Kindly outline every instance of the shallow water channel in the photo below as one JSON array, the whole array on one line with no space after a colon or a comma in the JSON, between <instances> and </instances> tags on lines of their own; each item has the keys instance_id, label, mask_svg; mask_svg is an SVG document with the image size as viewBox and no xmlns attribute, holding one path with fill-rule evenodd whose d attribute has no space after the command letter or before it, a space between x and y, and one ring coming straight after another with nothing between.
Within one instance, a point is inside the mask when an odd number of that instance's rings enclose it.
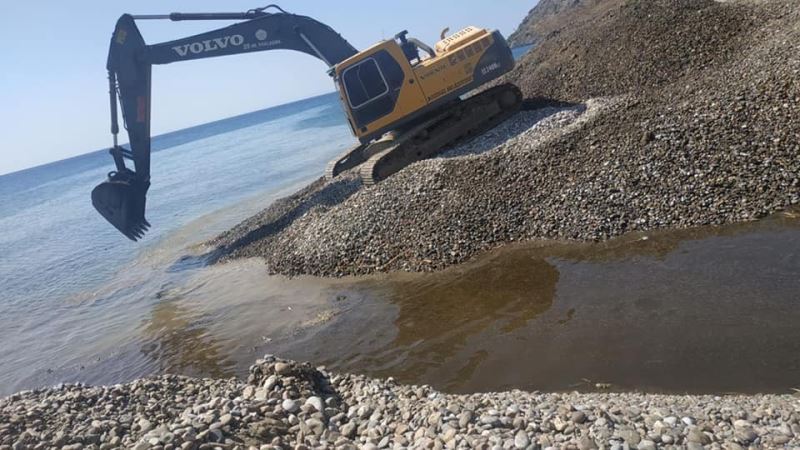
<instances>
[{"instance_id":1,"label":"shallow water channel","mask_svg":"<svg viewBox=\"0 0 800 450\"><path fill-rule=\"evenodd\" d=\"M264 277L263 267L257 260L220 266L200 274L184 288L168 293L154 308L146 332L152 341L141 349L160 362L162 369L210 375L243 372L256 356L269 353L377 376L393 376L403 382L429 384L453 393L517 388L545 390L593 390L599 388L669 392L781 392L800 385L800 221L781 215L759 222L726 227L639 234L599 244L522 244L495 251L471 263L433 274L397 274L331 281L307 278Z\"/></svg>"},{"instance_id":2,"label":"shallow water channel","mask_svg":"<svg viewBox=\"0 0 800 450\"><path fill-rule=\"evenodd\" d=\"M600 244L532 243L512 245L486 254L473 261L435 274L394 274L335 280L268 276L262 260L252 259L206 267L184 254L191 245L185 237L154 251L125 274L138 273L139 284L132 287L132 278L116 280L110 301L99 291L92 301L76 299L84 323L64 323L73 338L42 343L42 348L56 349L52 360L22 368L6 391L63 381L114 383L145 375L165 372L217 377L244 375L252 361L267 353L350 371L435 387L457 393L518 388L530 390L593 390L712 393L737 392L786 392L800 384L800 220L796 212L733 226L634 234ZM118 301L116 308L105 307L93 312L95 303Z\"/></svg>"},{"instance_id":3,"label":"shallow water channel","mask_svg":"<svg viewBox=\"0 0 800 450\"><path fill-rule=\"evenodd\" d=\"M783 392L800 385L800 223L783 215L760 222L727 227L638 234L600 244L519 245L491 253L478 261L437 274L383 277L353 286L356 296L341 318L300 342L288 343L280 353L346 370L393 377L405 382L426 383L453 393L521 388L531 390L634 390L658 392Z\"/></svg>"}]
</instances>

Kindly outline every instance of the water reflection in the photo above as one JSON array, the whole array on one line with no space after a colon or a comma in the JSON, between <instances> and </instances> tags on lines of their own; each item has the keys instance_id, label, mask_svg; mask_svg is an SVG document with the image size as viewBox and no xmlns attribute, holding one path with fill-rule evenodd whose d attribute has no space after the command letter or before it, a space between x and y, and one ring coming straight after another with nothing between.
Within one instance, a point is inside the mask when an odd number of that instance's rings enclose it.
<instances>
[{"instance_id":1,"label":"water reflection","mask_svg":"<svg viewBox=\"0 0 800 450\"><path fill-rule=\"evenodd\" d=\"M177 373L196 376L200 375L221 378L229 377L234 374L235 362L228 357L226 346L215 340L203 322L212 319L194 314L186 307L179 305L179 299L166 299L154 305L151 315L142 333L143 341L141 352L155 363L158 373Z\"/></svg>"},{"instance_id":2,"label":"water reflection","mask_svg":"<svg viewBox=\"0 0 800 450\"><path fill-rule=\"evenodd\" d=\"M402 379L419 379L421 374L428 374L448 389L455 389L465 381L471 379L476 370L484 363L492 349L482 345L482 334L500 335L509 333L524 326L532 319L551 308L560 274L555 267L541 259L534 259L522 254L514 254L507 260L508 266L520 268L512 271L505 266L479 265L446 272L439 276L431 276L399 284L394 289L391 300L400 308L396 321L397 337L390 345L396 348L398 364L387 370Z\"/></svg>"},{"instance_id":3,"label":"water reflection","mask_svg":"<svg viewBox=\"0 0 800 450\"><path fill-rule=\"evenodd\" d=\"M360 293L363 300L351 302L347 311L330 324L280 349L289 356L321 363L340 370L394 377L404 382L429 384L452 393L520 388L546 390L596 389L598 385L616 390L643 390L657 392L784 392L795 385L800 373L800 222L789 215L779 215L756 223L631 235L599 244L531 243L499 249L473 262L434 274L391 274L353 283L350 288Z\"/></svg>"},{"instance_id":4,"label":"water reflection","mask_svg":"<svg viewBox=\"0 0 800 450\"><path fill-rule=\"evenodd\" d=\"M358 283L349 289L360 293L362 300L352 302L340 319L282 349L290 357L310 360L343 370L366 372L375 376L392 376L403 382L434 384L438 387L458 391L473 379L476 371L482 369L487 357L494 352L488 337L506 335L526 326L530 321L550 309L553 303L559 278L558 270L544 260L523 255L513 255L507 262L521 269L510 271L506 267L489 264L475 264L455 267L437 274L399 274L379 277Z\"/></svg>"}]
</instances>

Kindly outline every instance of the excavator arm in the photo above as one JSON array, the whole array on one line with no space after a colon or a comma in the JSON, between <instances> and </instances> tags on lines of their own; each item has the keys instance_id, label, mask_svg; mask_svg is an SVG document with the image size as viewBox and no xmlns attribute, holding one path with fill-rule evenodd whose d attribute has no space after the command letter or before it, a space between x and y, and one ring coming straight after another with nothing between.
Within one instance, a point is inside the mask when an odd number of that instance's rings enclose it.
<instances>
[{"instance_id":1,"label":"excavator arm","mask_svg":"<svg viewBox=\"0 0 800 450\"><path fill-rule=\"evenodd\" d=\"M97 211L122 233L133 241L142 237L150 225L145 218L146 195L150 185L150 160L151 148L150 125L151 93L151 67L155 64L167 64L180 61L280 49L295 50L318 58L331 67L356 54L357 50L331 28L309 17L287 13L275 4L241 13L211 13L155 15L122 15L118 21L111 40L107 64L108 73L113 144L110 151L117 169L109 173L107 180L96 186L92 192L92 202ZM208 32L172 41L151 45L146 44L136 25L136 21L145 19L181 20L243 20L229 26ZM129 137L129 149L118 145L119 122L117 101L121 107L123 122ZM126 167L126 160L133 161L133 168Z\"/></svg>"}]
</instances>

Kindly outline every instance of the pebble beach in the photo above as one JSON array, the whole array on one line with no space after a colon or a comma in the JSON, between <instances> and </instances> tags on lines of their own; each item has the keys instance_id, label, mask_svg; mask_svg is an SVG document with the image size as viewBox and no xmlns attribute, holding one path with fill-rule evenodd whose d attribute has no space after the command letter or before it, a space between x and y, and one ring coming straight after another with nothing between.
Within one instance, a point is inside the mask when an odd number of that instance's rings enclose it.
<instances>
[{"instance_id":1,"label":"pebble beach","mask_svg":"<svg viewBox=\"0 0 800 450\"><path fill-rule=\"evenodd\" d=\"M547 393L514 391L450 396L426 386L400 385L392 379L372 379L361 375L341 374L268 355L251 366L248 380L221 380L168 376L142 379L127 384L99 387L68 385L18 393L0 401L0 450L53 448L72 449L280 449L284 448L443 449L467 448L486 449L690 449L797 448L800 444L800 397L795 395L725 396L646 395L633 393Z\"/></svg>"},{"instance_id":2,"label":"pebble beach","mask_svg":"<svg viewBox=\"0 0 800 450\"><path fill-rule=\"evenodd\" d=\"M795 0L606 0L571 12L571 26L549 34L505 78L523 89L527 107L504 123L474 139L449 148L435 158L416 163L373 187L364 186L354 171L330 180L320 178L209 241L211 260L220 265L237 258L262 258L269 273L287 276L346 277L398 271L429 272L464 263L501 246L525 241L599 242L633 232L715 226L758 220L773 213L796 211L800 201L800 9ZM420 386L347 373L268 355L255 361L246 377L219 379L164 375L108 386L66 384L18 392L0 400L0 450L46 449L91 450L126 448L141 450L362 448L367 449L697 449L800 448L800 390L774 394L711 393L707 395L652 394L610 391L611 385L596 384L593 392L532 392L516 390L455 395Z\"/></svg>"}]
</instances>

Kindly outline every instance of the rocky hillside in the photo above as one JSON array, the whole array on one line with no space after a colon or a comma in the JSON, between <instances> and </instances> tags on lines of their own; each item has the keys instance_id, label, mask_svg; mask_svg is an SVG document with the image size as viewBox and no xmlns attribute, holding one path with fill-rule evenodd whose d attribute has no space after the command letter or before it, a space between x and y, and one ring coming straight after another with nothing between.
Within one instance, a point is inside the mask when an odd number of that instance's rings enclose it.
<instances>
[{"instance_id":1,"label":"rocky hillside","mask_svg":"<svg viewBox=\"0 0 800 450\"><path fill-rule=\"evenodd\" d=\"M536 44L543 40L547 35L561 27L565 23L561 20L561 14L588 3L594 3L598 0L540 0L533 9L532 8L518 27L517 30L508 37L509 44L513 47Z\"/></svg>"}]
</instances>

